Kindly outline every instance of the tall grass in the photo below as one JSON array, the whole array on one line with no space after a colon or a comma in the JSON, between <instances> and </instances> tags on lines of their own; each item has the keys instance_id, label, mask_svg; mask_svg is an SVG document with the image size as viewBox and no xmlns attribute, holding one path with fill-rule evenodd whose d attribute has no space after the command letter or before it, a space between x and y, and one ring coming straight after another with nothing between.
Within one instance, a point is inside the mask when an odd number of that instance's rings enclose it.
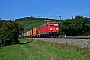
<instances>
[{"instance_id":1,"label":"tall grass","mask_svg":"<svg viewBox=\"0 0 90 60\"><path fill-rule=\"evenodd\" d=\"M0 48L0 60L90 60L90 49L86 48L80 48L76 46L72 46L68 45L55 43L49 42L45 42L41 41L33 40L23 38L19 40L20 42L20 44L13 45Z\"/></svg>"},{"instance_id":2,"label":"tall grass","mask_svg":"<svg viewBox=\"0 0 90 60\"><path fill-rule=\"evenodd\" d=\"M28 60L27 56L25 54L22 50L19 45L13 45L9 46L6 46L1 48L0 51L0 60Z\"/></svg>"},{"instance_id":3,"label":"tall grass","mask_svg":"<svg viewBox=\"0 0 90 60\"><path fill-rule=\"evenodd\" d=\"M52 43L50 42L49 44L48 42L37 41L37 40L34 40L34 41L30 40L30 43L28 43L41 48L40 49L45 50L44 52L48 52L47 55L50 54L50 53L54 55L53 57L56 56L56 59L63 59L63 60L68 60L69 59L69 60L89 60L90 59L90 49L87 48L80 48L76 46L65 45L65 44ZM27 39L28 40L28 39ZM32 42L31 41L32 41ZM52 55L51 55L52 56Z\"/></svg>"}]
</instances>

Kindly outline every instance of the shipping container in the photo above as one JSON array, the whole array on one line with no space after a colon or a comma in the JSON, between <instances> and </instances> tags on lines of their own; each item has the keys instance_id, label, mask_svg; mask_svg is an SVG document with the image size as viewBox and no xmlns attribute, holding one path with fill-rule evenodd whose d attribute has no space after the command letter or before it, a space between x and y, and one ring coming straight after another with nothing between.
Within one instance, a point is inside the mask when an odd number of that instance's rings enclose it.
<instances>
[{"instance_id":1,"label":"shipping container","mask_svg":"<svg viewBox=\"0 0 90 60\"><path fill-rule=\"evenodd\" d=\"M30 31L27 31L26 34L27 37L30 37Z\"/></svg>"},{"instance_id":2,"label":"shipping container","mask_svg":"<svg viewBox=\"0 0 90 60\"><path fill-rule=\"evenodd\" d=\"M33 30L30 30L30 36L33 36Z\"/></svg>"}]
</instances>

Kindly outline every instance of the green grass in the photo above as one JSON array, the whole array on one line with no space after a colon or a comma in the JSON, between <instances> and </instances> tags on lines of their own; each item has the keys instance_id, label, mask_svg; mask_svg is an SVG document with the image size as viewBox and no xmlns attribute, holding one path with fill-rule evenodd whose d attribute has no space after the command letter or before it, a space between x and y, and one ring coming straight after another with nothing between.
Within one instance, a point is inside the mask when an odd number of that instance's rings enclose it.
<instances>
[{"instance_id":1,"label":"green grass","mask_svg":"<svg viewBox=\"0 0 90 60\"><path fill-rule=\"evenodd\" d=\"M31 40L23 38L21 39L20 40L20 44L13 45L9 46L2 47L0 50L0 60L90 60L90 49L86 48L81 48L74 46L67 45L55 43L51 43L40 41L35 40Z\"/></svg>"},{"instance_id":2,"label":"green grass","mask_svg":"<svg viewBox=\"0 0 90 60\"><path fill-rule=\"evenodd\" d=\"M28 60L27 56L25 54L22 50L19 45L13 45L9 46L6 46L1 49L0 50L0 60Z\"/></svg>"},{"instance_id":3,"label":"green grass","mask_svg":"<svg viewBox=\"0 0 90 60\"><path fill-rule=\"evenodd\" d=\"M49 43L41 42L39 41L38 43L35 42L29 44L31 44L42 47L42 48L48 52L48 55L50 53L56 56L58 56L54 59L59 60L57 59L62 60L60 59L65 60L69 60L67 59L72 60L85 60L87 59L82 56L78 55L78 52L74 51L73 52L66 49L69 47L70 49L70 46L66 46L68 47L64 49L64 48L59 48L61 47L57 48L55 47L58 46L57 43L55 46L53 43ZM65 47L65 45L63 46ZM72 47L71 49L73 49ZM60 43L59 45L60 46ZM54 45L54 46L53 47L53 45ZM53 57L53 56L52 55L52 57Z\"/></svg>"},{"instance_id":4,"label":"green grass","mask_svg":"<svg viewBox=\"0 0 90 60\"><path fill-rule=\"evenodd\" d=\"M19 22L19 23L23 25L25 30L30 30L30 29L41 25L45 23L45 21L43 20L32 20L32 23L31 20L22 20L17 22Z\"/></svg>"}]
</instances>

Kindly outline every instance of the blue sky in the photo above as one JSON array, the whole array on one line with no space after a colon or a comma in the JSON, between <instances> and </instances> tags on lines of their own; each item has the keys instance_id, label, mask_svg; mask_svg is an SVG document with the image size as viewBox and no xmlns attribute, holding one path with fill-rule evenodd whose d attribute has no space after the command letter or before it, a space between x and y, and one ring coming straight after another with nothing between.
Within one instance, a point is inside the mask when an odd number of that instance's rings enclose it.
<instances>
[{"instance_id":1,"label":"blue sky","mask_svg":"<svg viewBox=\"0 0 90 60\"><path fill-rule=\"evenodd\" d=\"M14 19L28 17L32 16L36 17L45 18L43 17L48 18L60 19L59 18L58 16L61 16L63 20L64 19L71 18L77 16L75 15L80 15L86 17L90 17L90 0L0 0L0 18L3 19L9 20L10 19Z\"/></svg>"}]
</instances>

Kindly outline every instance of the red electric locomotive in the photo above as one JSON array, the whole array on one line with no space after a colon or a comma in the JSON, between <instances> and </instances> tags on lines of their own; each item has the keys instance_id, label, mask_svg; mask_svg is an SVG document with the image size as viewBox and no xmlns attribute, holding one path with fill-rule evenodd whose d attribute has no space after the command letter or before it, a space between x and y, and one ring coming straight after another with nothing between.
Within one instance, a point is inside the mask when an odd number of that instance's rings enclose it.
<instances>
[{"instance_id":1,"label":"red electric locomotive","mask_svg":"<svg viewBox=\"0 0 90 60\"><path fill-rule=\"evenodd\" d=\"M50 36L55 37L56 37L60 35L60 27L58 22L47 22L48 23L41 25L43 26L40 26L38 31L39 31L40 38L41 37L52 37Z\"/></svg>"}]
</instances>

